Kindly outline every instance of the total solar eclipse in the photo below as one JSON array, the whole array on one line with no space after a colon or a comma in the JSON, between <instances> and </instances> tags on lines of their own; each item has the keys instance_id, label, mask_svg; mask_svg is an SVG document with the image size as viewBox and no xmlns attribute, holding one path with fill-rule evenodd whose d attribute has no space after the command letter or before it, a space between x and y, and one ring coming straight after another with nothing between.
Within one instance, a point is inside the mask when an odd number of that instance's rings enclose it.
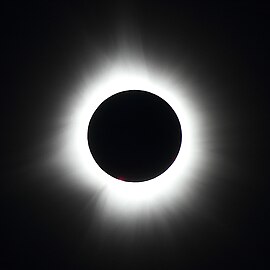
<instances>
[{"instance_id":1,"label":"total solar eclipse","mask_svg":"<svg viewBox=\"0 0 270 270\"><path fill-rule=\"evenodd\" d=\"M178 117L170 105L157 95L143 90L128 90L112 95L101 103L92 116L88 128L88 143L92 156L101 169L111 176L117 179L129 182L140 182L149 180L158 176L164 172L171 166L178 154L180 149L182 138L181 126Z\"/></svg>"}]
</instances>

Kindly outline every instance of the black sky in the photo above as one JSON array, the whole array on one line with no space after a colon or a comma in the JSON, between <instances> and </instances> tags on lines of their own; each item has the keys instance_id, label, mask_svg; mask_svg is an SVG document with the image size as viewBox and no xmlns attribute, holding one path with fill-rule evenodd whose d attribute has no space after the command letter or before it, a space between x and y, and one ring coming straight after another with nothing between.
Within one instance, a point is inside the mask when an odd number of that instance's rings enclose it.
<instances>
[{"instance_id":1,"label":"black sky","mask_svg":"<svg viewBox=\"0 0 270 270\"><path fill-rule=\"evenodd\" d=\"M8 1L2 5L3 18L1 38L4 47L2 51L4 63L2 73L1 104L3 146L2 155L2 173L0 263L0 269L115 269L123 268L142 269L267 269L268 261L267 249L269 245L269 170L268 166L269 144L268 134L269 116L269 24L270 6L266 4L252 3L245 1L197 3L186 3L178 1L153 1L126 3L111 3L88 1L28 1L24 2ZM129 246L113 243L100 244L95 236L95 232L79 214L88 199L87 192L83 195L74 190L57 185L52 188L46 187L46 182L55 180L31 170L41 147L46 147L46 133L56 128L50 121L66 96L70 94L70 85L76 85L87 54L101 48L109 49L116 46L117 29L122 27L127 29L131 26L140 33L143 49L150 58L161 60L177 66L180 61L187 79L210 86L207 93L199 93L202 104L210 104L216 111L221 129L215 129L214 136L230 138L230 144L220 145L220 153L237 165L237 173L230 177L219 175L208 193L211 198L208 211L214 220L218 221L219 226L203 219L203 214L186 217L187 228L183 236L180 218L170 221L170 241L160 234L157 227L148 232L150 241L136 242ZM94 198L89 211L89 219L94 218L91 208L96 207ZM210 101L220 100L218 105Z\"/></svg>"}]
</instances>

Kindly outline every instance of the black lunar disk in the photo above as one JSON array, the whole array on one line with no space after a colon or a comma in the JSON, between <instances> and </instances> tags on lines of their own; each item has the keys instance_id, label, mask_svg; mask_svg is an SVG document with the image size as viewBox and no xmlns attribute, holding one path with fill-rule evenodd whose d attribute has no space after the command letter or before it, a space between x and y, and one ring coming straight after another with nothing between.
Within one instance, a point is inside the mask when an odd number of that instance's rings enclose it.
<instances>
[{"instance_id":1,"label":"black lunar disk","mask_svg":"<svg viewBox=\"0 0 270 270\"><path fill-rule=\"evenodd\" d=\"M169 168L177 156L180 149L182 137L181 128L177 115L171 107L162 99L156 95L142 90L127 90L116 94L103 101L93 114L88 129L88 142L90 150L97 164L108 174L117 179L130 182L139 182L149 180L154 178L161 174Z\"/></svg>"}]
</instances>

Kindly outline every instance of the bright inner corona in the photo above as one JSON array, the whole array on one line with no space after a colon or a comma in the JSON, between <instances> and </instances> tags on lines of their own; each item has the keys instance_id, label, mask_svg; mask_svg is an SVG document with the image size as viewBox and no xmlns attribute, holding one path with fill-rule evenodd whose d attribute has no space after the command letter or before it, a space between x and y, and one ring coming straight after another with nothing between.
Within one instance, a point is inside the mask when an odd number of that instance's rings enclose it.
<instances>
[{"instance_id":1,"label":"bright inner corona","mask_svg":"<svg viewBox=\"0 0 270 270\"><path fill-rule=\"evenodd\" d=\"M199 179L200 171L203 167L206 157L202 142L205 136L202 128L205 124L203 116L191 96L190 90L183 86L178 80L167 73L150 68L144 61L129 57L128 61L120 58L107 63L103 63L103 67L95 74L87 74L82 82L74 92L71 99L66 104L62 112L65 116L65 133L60 135L61 139L57 149L59 161L68 178L73 178L75 183L94 192L98 192L97 214L109 220L120 220L124 221L139 220L152 215L160 215L168 208L175 210L182 200L192 199L193 186ZM175 111L181 124L182 130L182 143L180 151L174 163L162 174L152 180L138 183L119 181L105 173L95 162L88 147L87 136L87 131L90 119L97 108L105 99L120 91L139 89L150 92L164 99Z\"/></svg>"}]
</instances>

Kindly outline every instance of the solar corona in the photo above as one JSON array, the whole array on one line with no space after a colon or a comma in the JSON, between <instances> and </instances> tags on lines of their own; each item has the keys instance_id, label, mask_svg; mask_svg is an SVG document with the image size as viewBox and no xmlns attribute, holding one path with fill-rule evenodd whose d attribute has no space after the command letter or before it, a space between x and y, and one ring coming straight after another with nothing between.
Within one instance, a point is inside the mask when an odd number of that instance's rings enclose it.
<instances>
[{"instance_id":1,"label":"solar corona","mask_svg":"<svg viewBox=\"0 0 270 270\"><path fill-rule=\"evenodd\" d=\"M212 159L204 142L209 136L206 129L209 116L207 112L203 113L198 99L193 95L194 89L180 78L162 69L162 65L152 65L150 60L143 59L140 54L128 49L126 53L118 55L112 53L110 61L101 61L95 65L95 71L86 68L82 73L79 83L73 86L72 92L59 110L56 120L63 127L54 136L55 143L52 152L54 157L49 159L49 168L60 173L66 184L74 185L95 197L95 220L99 225L100 231L106 232L102 228L119 224L130 233L139 225L143 223L147 225L158 220L162 222L166 215L185 208L185 204L195 199L196 185L203 181L206 165Z\"/></svg>"}]
</instances>

